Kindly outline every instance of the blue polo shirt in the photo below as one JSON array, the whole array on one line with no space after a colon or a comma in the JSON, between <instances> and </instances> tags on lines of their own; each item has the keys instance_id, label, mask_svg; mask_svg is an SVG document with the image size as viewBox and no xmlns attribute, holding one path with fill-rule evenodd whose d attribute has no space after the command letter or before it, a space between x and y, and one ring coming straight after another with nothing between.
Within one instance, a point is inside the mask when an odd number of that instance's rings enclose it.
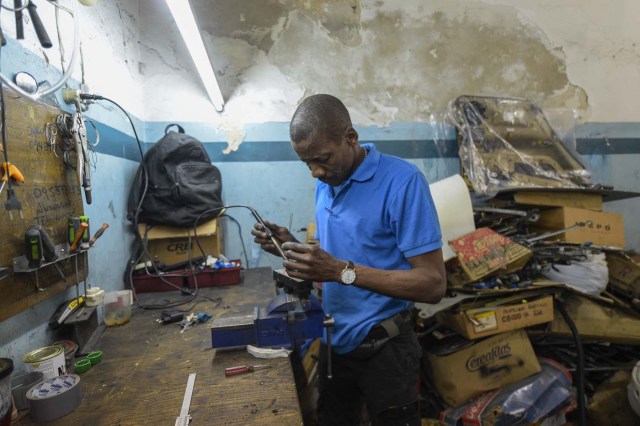
<instances>
[{"instance_id":1,"label":"blue polo shirt","mask_svg":"<svg viewBox=\"0 0 640 426\"><path fill-rule=\"evenodd\" d=\"M362 144L370 152L353 175L337 188L318 181L316 189L316 231L321 247L339 259L350 260L357 264L385 270L411 269L408 258L436 250L442 246L441 233L436 211L426 179L417 167L399 158L379 153L373 144ZM325 282L323 286L323 306L325 313L333 315L335 322L332 332L332 348L338 353L347 353L354 349L364 340L370 329L385 319L412 307L412 302L389 297L354 286L343 285L335 282ZM389 282L391 288L395 283Z\"/></svg>"}]
</instances>

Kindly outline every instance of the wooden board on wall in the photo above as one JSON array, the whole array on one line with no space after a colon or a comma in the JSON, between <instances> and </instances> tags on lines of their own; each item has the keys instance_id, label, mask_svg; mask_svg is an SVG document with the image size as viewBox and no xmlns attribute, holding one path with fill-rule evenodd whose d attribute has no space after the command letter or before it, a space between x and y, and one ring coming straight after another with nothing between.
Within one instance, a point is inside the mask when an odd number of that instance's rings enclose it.
<instances>
[{"instance_id":1,"label":"wooden board on wall","mask_svg":"<svg viewBox=\"0 0 640 426\"><path fill-rule=\"evenodd\" d=\"M59 134L55 137L55 145L51 146L47 141L46 126L56 128L56 118L62 111L57 108L23 97L4 87L6 123L6 142L8 161L17 167L24 176L24 182L12 185L15 195L22 207L22 218L19 210L6 210L8 184L0 195L0 267L9 268L9 276L0 280L0 322L84 280L86 273L86 254L70 257L56 263L62 272L50 264L43 267L36 272L16 273L13 268L13 259L25 254L24 232L30 225L39 224L46 230L55 245L66 243L68 217L83 215L82 191L74 170L63 163L59 149L62 140ZM4 153L0 153L0 164L4 163ZM42 290L36 289L36 274L37 283ZM8 213L12 212L13 220Z\"/></svg>"}]
</instances>

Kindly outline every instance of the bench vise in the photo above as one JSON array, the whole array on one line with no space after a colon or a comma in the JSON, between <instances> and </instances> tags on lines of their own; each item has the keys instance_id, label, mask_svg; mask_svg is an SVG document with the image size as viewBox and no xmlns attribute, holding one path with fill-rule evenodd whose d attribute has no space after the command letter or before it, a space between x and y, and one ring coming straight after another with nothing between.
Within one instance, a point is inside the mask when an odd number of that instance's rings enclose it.
<instances>
[{"instance_id":1,"label":"bench vise","mask_svg":"<svg viewBox=\"0 0 640 426\"><path fill-rule=\"evenodd\" d=\"M219 349L243 348L248 345L279 348L294 349L303 345L308 341L322 336L324 315L320 303L315 295L311 294L314 283L293 278L289 276L284 269L273 270L273 276L275 281L276 295L266 307L255 307L253 314L226 318L218 318L213 321L211 327L212 347Z\"/></svg>"}]
</instances>

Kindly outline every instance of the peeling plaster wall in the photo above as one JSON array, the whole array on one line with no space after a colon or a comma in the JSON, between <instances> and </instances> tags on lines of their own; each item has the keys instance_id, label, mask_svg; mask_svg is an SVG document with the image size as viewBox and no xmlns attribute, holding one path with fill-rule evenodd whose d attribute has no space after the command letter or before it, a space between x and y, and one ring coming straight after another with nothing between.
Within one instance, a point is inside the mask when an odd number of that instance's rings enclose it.
<instances>
[{"instance_id":1,"label":"peeling plaster wall","mask_svg":"<svg viewBox=\"0 0 640 426\"><path fill-rule=\"evenodd\" d=\"M354 110L354 120L360 125L386 125L394 121L427 121L430 115L442 113L451 99L464 93L528 97L545 107L565 107L575 110L581 121L640 121L632 101L640 94L639 51L640 29L631 18L640 12L640 4L630 0L618 1L614 6L595 1L562 0L523 4L515 0L455 0L386 2L367 0L303 1L289 0L218 2L196 0L192 2L227 103L225 113L217 114L205 104L204 93L170 19L158 25L164 3L142 0L142 60L145 73L145 98L150 105L145 114L146 120L161 121L169 117L189 121L288 121L297 103L304 95L320 92L338 93ZM158 87L166 87L168 70L181 74L177 84L159 92ZM177 112L172 106L187 98L198 108ZM165 76L162 86L158 85L160 76ZM146 14L147 7L158 12ZM175 102L166 102L175 94Z\"/></svg>"},{"instance_id":2,"label":"peeling plaster wall","mask_svg":"<svg viewBox=\"0 0 640 426\"><path fill-rule=\"evenodd\" d=\"M630 0L608 3L591 0L545 0L527 3L515 0L409 0L400 1L361 0L239 0L232 2L191 1L226 102L224 113L214 112L163 2L141 0L141 65L146 107L144 118L151 127L175 120L209 129L199 137L206 142L227 141L226 154L242 148L242 142L277 140L249 136L246 128L288 121L301 98L317 92L333 93L342 98L350 109L354 123L396 140L394 123L422 124L431 122L437 130L450 101L461 94L527 97L546 109L565 110L574 115L578 124L576 131L588 139L637 138L640 131L640 113L635 104L640 97L640 28L634 20L640 13L640 3ZM606 155L586 156L596 183L609 184L620 190L637 190L640 184L635 168L613 149ZM257 196L251 182L257 174L237 162L223 166L226 199L244 198L248 202ZM296 173L287 163L272 177L278 189L266 189L274 200L284 191L297 193L303 184L287 179L287 173ZM635 218L637 200L628 200L613 204L610 208ZM627 221L629 247L640 247L640 226ZM429 167L440 165L451 174L455 168L443 160L430 162ZM415 139L429 143L429 135L415 134ZM281 132L279 141L288 142L287 132ZM298 201L299 206L312 201L309 196ZM589 123L605 131L590 132ZM615 129L629 123L633 131Z\"/></svg>"}]
</instances>

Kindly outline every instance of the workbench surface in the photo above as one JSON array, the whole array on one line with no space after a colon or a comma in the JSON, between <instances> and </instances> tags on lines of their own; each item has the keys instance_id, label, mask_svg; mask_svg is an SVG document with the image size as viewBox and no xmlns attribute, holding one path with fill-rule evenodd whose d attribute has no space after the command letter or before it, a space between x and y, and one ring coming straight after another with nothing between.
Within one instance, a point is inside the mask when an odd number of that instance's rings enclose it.
<instances>
[{"instance_id":1,"label":"workbench surface","mask_svg":"<svg viewBox=\"0 0 640 426\"><path fill-rule=\"evenodd\" d=\"M80 375L83 398L81 405L72 413L48 424L57 425L118 425L173 424L180 413L189 374L197 373L189 411L194 425L299 425L303 423L291 364L288 358L256 359L243 350L219 351L211 348L210 321L196 325L182 333L179 324L162 325L156 321L162 310L144 310L137 308L129 324L106 328L95 349L103 351L103 360L86 373ZM222 297L222 303L215 309L215 303L207 300L194 307L190 311L211 313L214 318L250 314L255 306L265 306L275 294L271 268L258 268L242 272L242 279L239 285L201 289L201 293L213 298ZM224 368L243 364L269 364L271 368L227 378L224 374ZM185 297L176 292L166 293L146 293L139 295L144 303L159 302L166 299L177 300ZM28 416L18 421L19 425L31 424ZM192 305L185 305L178 309L187 309Z\"/></svg>"}]
</instances>

